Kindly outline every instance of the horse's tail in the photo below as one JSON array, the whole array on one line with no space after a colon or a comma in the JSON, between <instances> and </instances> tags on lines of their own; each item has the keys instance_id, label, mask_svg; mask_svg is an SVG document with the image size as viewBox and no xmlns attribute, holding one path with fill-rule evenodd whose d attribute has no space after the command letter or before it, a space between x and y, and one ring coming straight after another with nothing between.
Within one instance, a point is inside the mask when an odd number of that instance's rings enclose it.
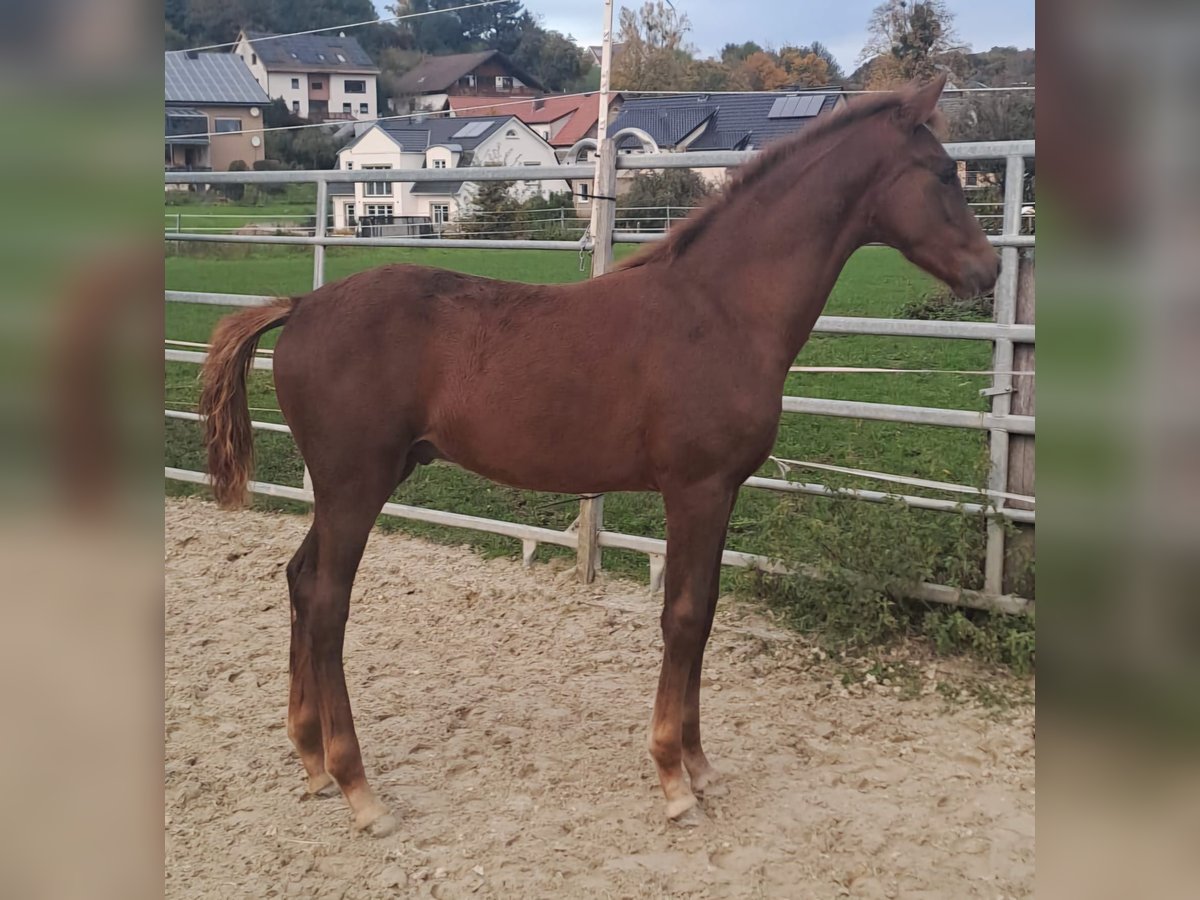
<instances>
[{"instance_id":1,"label":"horse's tail","mask_svg":"<svg viewBox=\"0 0 1200 900\"><path fill-rule=\"evenodd\" d=\"M253 469L253 437L246 390L246 380L253 363L258 340L263 333L284 323L292 313L295 301L289 298L281 298L264 307L257 307L230 315L221 320L214 331L202 374L203 384L199 408L204 424L204 435L212 490L221 507L236 508L246 503L246 487Z\"/></svg>"}]
</instances>

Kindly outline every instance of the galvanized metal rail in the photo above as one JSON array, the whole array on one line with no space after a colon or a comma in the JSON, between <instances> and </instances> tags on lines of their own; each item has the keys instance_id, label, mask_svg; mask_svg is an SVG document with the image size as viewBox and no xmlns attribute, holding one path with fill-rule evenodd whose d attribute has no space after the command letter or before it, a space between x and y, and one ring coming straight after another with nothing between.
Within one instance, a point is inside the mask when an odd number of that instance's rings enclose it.
<instances>
[{"instance_id":1,"label":"galvanized metal rail","mask_svg":"<svg viewBox=\"0 0 1200 900\"><path fill-rule=\"evenodd\" d=\"M1003 262L994 323L923 321L822 315L814 328L815 333L990 341L995 346L991 411L985 412L796 397L781 397L781 412L987 430L992 453L988 489L1003 492L1007 484L1008 434L1033 434L1035 418L1009 414L1013 345L1035 342L1034 326L1015 324L1014 315L1018 255L1035 247L1034 236L1020 234L1025 159L1035 156L1033 141L945 145L955 160L1006 159L1007 168L1003 234L989 238L1001 251ZM240 235L176 232L165 235L167 241L312 246L314 255L314 288L323 284L325 250L330 247L431 247L469 249L546 249L580 252L579 241L490 240L446 238L350 238L327 234L329 184L444 181L443 170L392 170L165 173L166 184L317 184L318 199L314 235ZM1033 510L1007 508L1000 499L977 504L755 477L747 480L746 487L789 493L850 497L869 502L901 501L914 508L988 516L990 522L984 592L972 592L942 585L920 584L912 593L917 599L1011 612L1029 609L1029 601L1001 594L1005 531L1002 520L1033 524ZM418 521L501 534L521 540L528 560L538 542L580 549L577 533L389 503L382 512ZM612 163L615 170L728 167L749 162L754 152L719 152L617 154ZM597 162L553 166L472 168L471 181L519 181L594 178L598 173ZM603 530L602 525L595 532L595 546L633 550L650 556L652 581L661 576L665 542ZM267 296L168 290L166 301L232 307L259 306L273 299ZM253 481L249 489L262 495L311 502L310 490ZM726 550L723 564L778 571L778 565L763 557ZM206 356L202 352L166 348L165 360L198 365ZM644 243L657 239L655 235L616 231L606 237L614 243ZM167 467L167 478L205 484L206 474ZM167 409L169 419L199 421L197 413ZM257 429L290 434L285 424L254 422ZM257 356L254 368L270 371L271 359Z\"/></svg>"}]
</instances>

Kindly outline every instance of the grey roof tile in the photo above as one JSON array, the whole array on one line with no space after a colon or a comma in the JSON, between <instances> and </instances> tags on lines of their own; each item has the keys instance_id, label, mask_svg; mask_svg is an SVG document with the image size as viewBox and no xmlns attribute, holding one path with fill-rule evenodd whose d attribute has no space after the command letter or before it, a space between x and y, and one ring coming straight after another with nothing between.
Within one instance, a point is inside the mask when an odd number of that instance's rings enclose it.
<instances>
[{"instance_id":1,"label":"grey roof tile","mask_svg":"<svg viewBox=\"0 0 1200 900\"><path fill-rule=\"evenodd\" d=\"M618 118L610 127L613 132L630 125L644 129L664 148L672 149L702 122L707 121L706 129L689 147L698 150L759 149L775 140L796 133L817 117L770 118L770 113L780 98L788 95L777 93L743 93L719 95L700 94L653 98L627 98ZM825 94L817 115L828 112L836 106L840 93L832 91ZM622 139L621 148L635 148L639 146L635 139Z\"/></svg>"},{"instance_id":2,"label":"grey roof tile","mask_svg":"<svg viewBox=\"0 0 1200 900\"><path fill-rule=\"evenodd\" d=\"M286 70L301 67L308 69L335 70L348 69L378 71L375 63L354 38L327 34L319 35L275 36L265 32L244 32L253 50L265 68Z\"/></svg>"}]
</instances>

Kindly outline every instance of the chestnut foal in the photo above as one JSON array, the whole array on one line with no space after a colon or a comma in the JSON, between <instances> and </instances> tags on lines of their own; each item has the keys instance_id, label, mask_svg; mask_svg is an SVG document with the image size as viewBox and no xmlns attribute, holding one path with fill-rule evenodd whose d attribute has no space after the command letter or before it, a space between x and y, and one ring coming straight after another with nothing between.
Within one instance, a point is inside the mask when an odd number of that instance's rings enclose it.
<instances>
[{"instance_id":1,"label":"chestnut foal","mask_svg":"<svg viewBox=\"0 0 1200 900\"><path fill-rule=\"evenodd\" d=\"M292 614L289 733L307 772L310 791L341 788L358 828L381 836L398 825L366 782L343 672L343 640L355 570L381 506L416 465L442 458L507 486L557 492L660 491L664 497L669 547L661 623L665 647L648 744L672 819L686 813L717 776L701 745L699 700L703 654L712 623L727 524L739 487L769 456L776 436L783 383L851 253L870 242L887 244L964 296L993 286L1000 262L963 199L954 163L931 131L944 80L856 100L750 162L720 197L672 231L663 241L606 276L575 284L549 286L509 283L413 265L388 265L348 277L307 294L229 316L217 326L205 370L202 402L211 477L216 498L227 507L244 503L253 447L244 381L260 334L286 323L273 357L278 401L311 474L315 502L312 528L287 568Z\"/></svg>"}]
</instances>

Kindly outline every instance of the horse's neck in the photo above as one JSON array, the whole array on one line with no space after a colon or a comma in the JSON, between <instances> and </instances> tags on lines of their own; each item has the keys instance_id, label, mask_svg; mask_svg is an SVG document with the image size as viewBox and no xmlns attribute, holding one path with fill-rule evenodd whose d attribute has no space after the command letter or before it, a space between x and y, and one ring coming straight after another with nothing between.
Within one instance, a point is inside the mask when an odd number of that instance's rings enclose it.
<instances>
[{"instance_id":1,"label":"horse's neck","mask_svg":"<svg viewBox=\"0 0 1200 900\"><path fill-rule=\"evenodd\" d=\"M755 211L735 224L732 208L729 222L714 221L710 231L689 248L686 265L694 270L739 320L749 325L759 352L766 352L790 366L812 329L850 255L863 244L862 201L875 178L876 164L860 159L843 168L842 140L814 148L786 191L778 191L770 180L759 184L743 197L739 208Z\"/></svg>"}]
</instances>

